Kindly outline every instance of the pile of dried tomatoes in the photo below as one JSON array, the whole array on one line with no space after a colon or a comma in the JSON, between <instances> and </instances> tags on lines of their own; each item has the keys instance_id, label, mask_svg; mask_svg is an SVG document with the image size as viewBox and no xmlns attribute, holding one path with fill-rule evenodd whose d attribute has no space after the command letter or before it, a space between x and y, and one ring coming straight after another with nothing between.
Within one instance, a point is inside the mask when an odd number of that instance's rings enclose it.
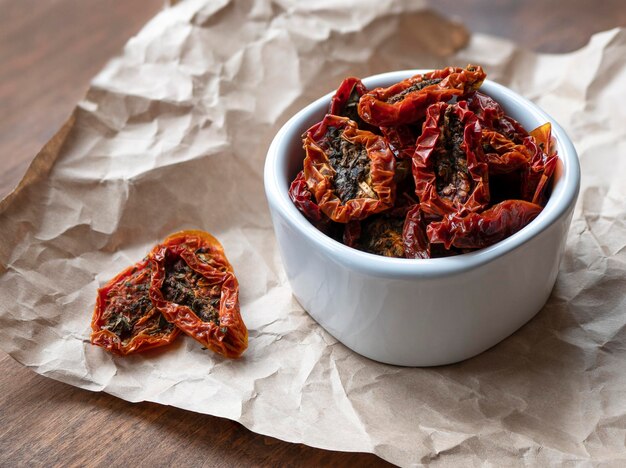
<instances>
[{"instance_id":1,"label":"pile of dried tomatoes","mask_svg":"<svg viewBox=\"0 0 626 468\"><path fill-rule=\"evenodd\" d=\"M169 236L154 248L144 259L120 273L99 289L92 321L91 342L116 354L125 355L167 345L173 342L181 331L198 341L205 347L228 358L238 357L247 349L248 333L240 314L238 295L239 289L237 279L220 243L211 235L202 231L184 231Z\"/></svg>"},{"instance_id":2,"label":"pile of dried tomatoes","mask_svg":"<svg viewBox=\"0 0 626 468\"><path fill-rule=\"evenodd\" d=\"M547 201L551 178L557 163L549 122L528 132L493 99L478 91L486 76L481 66L469 65L465 69L452 67L414 76L389 87L368 90L358 78L345 78L333 97L327 115L303 134L304 158L303 169L291 184L289 194L296 207L321 231L346 245L369 253L398 258L434 258L460 254L489 246L520 230L537 216Z\"/></svg>"}]
</instances>

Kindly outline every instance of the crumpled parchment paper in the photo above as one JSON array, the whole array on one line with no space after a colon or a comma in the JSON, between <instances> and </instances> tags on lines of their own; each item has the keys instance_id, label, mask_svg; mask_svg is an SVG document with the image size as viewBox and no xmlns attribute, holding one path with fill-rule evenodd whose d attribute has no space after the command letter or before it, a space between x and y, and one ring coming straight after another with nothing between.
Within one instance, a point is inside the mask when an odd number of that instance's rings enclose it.
<instances>
[{"instance_id":1,"label":"crumpled parchment paper","mask_svg":"<svg viewBox=\"0 0 626 468\"><path fill-rule=\"evenodd\" d=\"M257 433L334 450L372 452L393 463L467 466L478 462L546 464L587 461L626 463L626 158L626 29L598 33L584 49L565 55L540 55L518 49L509 42L478 35L468 39L464 29L423 10L422 3L405 1L277 1L190 0L175 4L155 17L96 78L72 117L36 158L19 187L0 204L0 345L13 358L43 375L90 390L104 391L130 401L148 400L236 420ZM263 192L262 173L265 152L275 132L297 109L337 86L345 75L363 76L398 69L465 65L469 62L483 64L490 77L535 101L562 124L578 148L582 166L582 189L557 283L548 304L530 323L492 349L464 363L438 368L401 368L372 362L351 352L321 329L293 299L279 258ZM89 324L98 287L128 265L143 257L150 247L170 233L185 228L207 229L221 240L240 280L242 314L250 330L250 347L242 360L222 360L185 336L171 348L119 359L89 344Z\"/></svg>"}]
</instances>

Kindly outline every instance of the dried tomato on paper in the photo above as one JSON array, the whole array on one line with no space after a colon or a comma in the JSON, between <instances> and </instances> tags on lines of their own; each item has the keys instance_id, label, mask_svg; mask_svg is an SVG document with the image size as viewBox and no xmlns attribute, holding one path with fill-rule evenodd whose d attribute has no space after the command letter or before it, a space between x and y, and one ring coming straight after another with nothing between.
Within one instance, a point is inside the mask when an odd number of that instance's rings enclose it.
<instances>
[{"instance_id":1,"label":"dried tomato on paper","mask_svg":"<svg viewBox=\"0 0 626 468\"><path fill-rule=\"evenodd\" d=\"M551 127L550 123L546 123L530 132L530 138L525 139L525 144L529 149L532 154L530 164L526 171L522 174L522 198L535 204L545 205L547 198L546 194L549 187L549 182L556 168L558 157L552 146Z\"/></svg>"},{"instance_id":2,"label":"dried tomato on paper","mask_svg":"<svg viewBox=\"0 0 626 468\"><path fill-rule=\"evenodd\" d=\"M427 234L431 244L442 243L447 250L452 246L463 249L468 248L483 248L494 244L517 232L531 222L542 210L541 206L522 200L506 200L480 213L470 213L464 216L456 213L445 216L442 221L430 223L427 228Z\"/></svg>"},{"instance_id":3,"label":"dried tomato on paper","mask_svg":"<svg viewBox=\"0 0 626 468\"><path fill-rule=\"evenodd\" d=\"M170 236L150 253L150 257L154 272L150 288L150 297L158 310L182 331L213 351L226 357L233 358L239 357L248 346L248 333L240 314L238 295L239 291L238 282L219 242L210 234L200 231L184 231Z\"/></svg>"},{"instance_id":4,"label":"dried tomato on paper","mask_svg":"<svg viewBox=\"0 0 626 468\"><path fill-rule=\"evenodd\" d=\"M416 192L420 199L421 209L426 213L442 216L449 213L475 211L482 209L489 203L488 167L485 160L481 143L481 128L475 115L467 109L464 101L453 105L438 103L429 107L422 134L417 141L413 162L413 175L415 180Z\"/></svg>"},{"instance_id":5,"label":"dried tomato on paper","mask_svg":"<svg viewBox=\"0 0 626 468\"><path fill-rule=\"evenodd\" d=\"M395 84L387 88L377 88L361 96L358 107L359 116L366 122L381 127L395 126L415 122L424 116L428 107L437 102L446 102L455 97L460 98L479 88L486 76L484 72L480 66L468 65L465 69L450 67L423 74L419 74Z\"/></svg>"},{"instance_id":6,"label":"dried tomato on paper","mask_svg":"<svg viewBox=\"0 0 626 468\"><path fill-rule=\"evenodd\" d=\"M92 321L91 343L102 347L113 353L124 355L166 345L174 341L180 331L165 319L159 310L154 307L149 295L149 290L153 271L152 264L145 259L124 270L99 289Z\"/></svg>"},{"instance_id":7,"label":"dried tomato on paper","mask_svg":"<svg viewBox=\"0 0 626 468\"><path fill-rule=\"evenodd\" d=\"M358 130L355 123L347 118L331 115L327 115L324 119L306 132L303 139L306 156L304 160L304 178L320 209L333 221L342 223L363 219L370 215L390 208L393 204L395 196L395 159L383 137L366 131Z\"/></svg>"}]
</instances>

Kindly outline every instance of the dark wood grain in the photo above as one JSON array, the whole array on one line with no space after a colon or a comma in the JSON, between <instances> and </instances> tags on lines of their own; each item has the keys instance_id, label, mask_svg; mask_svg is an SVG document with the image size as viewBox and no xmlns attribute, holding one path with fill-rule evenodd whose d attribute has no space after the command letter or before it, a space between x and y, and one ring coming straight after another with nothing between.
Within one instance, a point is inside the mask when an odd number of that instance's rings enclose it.
<instances>
[{"instance_id":1,"label":"dark wood grain","mask_svg":"<svg viewBox=\"0 0 626 468\"><path fill-rule=\"evenodd\" d=\"M151 403L131 404L104 393L92 393L36 375L4 355L0 360L0 466L26 465L101 466L237 466L256 467L279 466L385 466L384 462L373 455L333 452L285 442L252 433L236 422Z\"/></svg>"},{"instance_id":2,"label":"dark wood grain","mask_svg":"<svg viewBox=\"0 0 626 468\"><path fill-rule=\"evenodd\" d=\"M127 40L162 7L164 0L116 0L112 1L90 0L0 0L0 156L2 164L0 175L0 198L15 186L25 171L28 164L37 152L52 136L70 114L75 104L83 97L91 79L111 57L120 52Z\"/></svg>"},{"instance_id":3,"label":"dark wood grain","mask_svg":"<svg viewBox=\"0 0 626 468\"><path fill-rule=\"evenodd\" d=\"M430 7L446 16L454 17L463 22L470 31L485 33L510 39L529 49L547 53L561 53L570 52L585 45L592 34L620 26L626 26L626 2L622 0L602 0L598 1L584 0L466 0L426 0Z\"/></svg>"},{"instance_id":4,"label":"dark wood grain","mask_svg":"<svg viewBox=\"0 0 626 468\"><path fill-rule=\"evenodd\" d=\"M36 375L0 352L0 466L33 465L114 465L257 466L380 466L386 463L372 455L332 452L284 442L252 433L236 422L149 403L132 404L103 393L91 393ZM162 0L0 0L0 188L0 197L6 195L17 183L35 154L63 123L87 88L90 79L162 5ZM430 0L432 7L441 13L458 17L472 30L514 39L526 47L545 52L567 52L584 45L592 33L626 24L626 11L623 0L588 1L492 0Z\"/></svg>"}]
</instances>

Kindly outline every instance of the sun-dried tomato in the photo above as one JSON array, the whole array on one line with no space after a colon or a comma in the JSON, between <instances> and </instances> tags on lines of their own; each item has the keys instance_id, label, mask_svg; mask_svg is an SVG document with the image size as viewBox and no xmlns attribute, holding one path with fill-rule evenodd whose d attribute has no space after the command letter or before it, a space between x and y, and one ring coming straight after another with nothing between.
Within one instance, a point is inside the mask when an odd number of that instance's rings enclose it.
<instances>
[{"instance_id":1,"label":"sun-dried tomato","mask_svg":"<svg viewBox=\"0 0 626 468\"><path fill-rule=\"evenodd\" d=\"M342 242L346 245L366 252L383 256L399 258L415 258L411 253L412 240L406 240L407 224L412 208L418 203L413 191L398 193L394 207L386 211L369 217L361 221L351 221L345 225Z\"/></svg>"},{"instance_id":2,"label":"sun-dried tomato","mask_svg":"<svg viewBox=\"0 0 626 468\"><path fill-rule=\"evenodd\" d=\"M320 231L332 238L341 237L343 229L339 223L335 223L327 216L323 213L313 198L312 194L309 189L304 178L304 172L300 171L290 186L289 195L293 203L314 226Z\"/></svg>"},{"instance_id":3,"label":"sun-dried tomato","mask_svg":"<svg viewBox=\"0 0 626 468\"><path fill-rule=\"evenodd\" d=\"M317 204L312 199L312 195L306 183L304 176L304 172L300 171L290 186L289 191L289 196L296 207L310 220L314 222L321 222L325 217Z\"/></svg>"},{"instance_id":4,"label":"sun-dried tomato","mask_svg":"<svg viewBox=\"0 0 626 468\"><path fill-rule=\"evenodd\" d=\"M155 305L167 319L185 333L213 351L226 357L233 358L239 357L247 347L248 333L240 314L238 295L239 291L238 282L219 242L211 235L202 231L183 231L168 237L150 253L150 257L154 272L150 288L150 297Z\"/></svg>"},{"instance_id":5,"label":"sun-dried tomato","mask_svg":"<svg viewBox=\"0 0 626 468\"><path fill-rule=\"evenodd\" d=\"M406 210L391 210L386 212L371 216L362 221L352 221L346 224L343 239L344 244L362 251L383 256L397 258L405 258L403 235L403 227L406 214Z\"/></svg>"},{"instance_id":6,"label":"sun-dried tomato","mask_svg":"<svg viewBox=\"0 0 626 468\"><path fill-rule=\"evenodd\" d=\"M347 118L331 115L327 115L324 119L306 132L303 139L306 156L304 160L304 178L321 211L335 222L345 223L352 220L360 220L391 207L395 197L395 159L383 137L366 131L358 130L355 123Z\"/></svg>"},{"instance_id":7,"label":"sun-dried tomato","mask_svg":"<svg viewBox=\"0 0 626 468\"><path fill-rule=\"evenodd\" d=\"M180 331L165 319L161 313L154 307L149 295L149 291L153 269L147 258L124 270L99 289L91 325L92 326L91 343L102 347L113 353L124 355L166 345L172 342Z\"/></svg>"},{"instance_id":8,"label":"sun-dried tomato","mask_svg":"<svg viewBox=\"0 0 626 468\"><path fill-rule=\"evenodd\" d=\"M524 169L529 165L531 157L531 153L524 144L518 144L508 138L504 135L494 130L482 128L482 144L490 175L495 174L505 174Z\"/></svg>"},{"instance_id":9,"label":"sun-dried tomato","mask_svg":"<svg viewBox=\"0 0 626 468\"><path fill-rule=\"evenodd\" d=\"M440 221L441 217L436 216L425 213L421 210L419 204L415 204L411 208L406 216L403 228L403 238L405 250L405 257L415 259L437 258L449 256L457 255L463 252L453 247L447 249L441 244L431 244L428 238L426 230L428 225L434 221Z\"/></svg>"},{"instance_id":10,"label":"sun-dried tomato","mask_svg":"<svg viewBox=\"0 0 626 468\"><path fill-rule=\"evenodd\" d=\"M486 76L480 66L468 65L465 69L450 67L423 74L419 74L386 88L376 88L363 95L359 101L358 110L359 114L364 121L380 127L396 126L415 122L424 116L428 107L432 104L438 102L445 102L454 97L460 98L479 88Z\"/></svg>"},{"instance_id":11,"label":"sun-dried tomato","mask_svg":"<svg viewBox=\"0 0 626 468\"><path fill-rule=\"evenodd\" d=\"M354 121L360 129L367 130L372 130L371 126L365 123L358 114L358 104L361 96L367 92L367 88L363 84L359 78L353 77L349 77L343 80L332 99L328 113L334 115L348 118Z\"/></svg>"},{"instance_id":12,"label":"sun-dried tomato","mask_svg":"<svg viewBox=\"0 0 626 468\"><path fill-rule=\"evenodd\" d=\"M414 153L416 141L421 133L421 120L418 125L403 125L392 127L380 127L380 131L387 141L388 145L394 154L399 159L411 159Z\"/></svg>"},{"instance_id":13,"label":"sun-dried tomato","mask_svg":"<svg viewBox=\"0 0 626 468\"><path fill-rule=\"evenodd\" d=\"M427 222L419 204L415 204L406 215L403 227L403 236L404 250L406 258L420 258L422 259L431 258L430 245L428 238L426 234Z\"/></svg>"},{"instance_id":14,"label":"sun-dried tomato","mask_svg":"<svg viewBox=\"0 0 626 468\"><path fill-rule=\"evenodd\" d=\"M488 170L481 144L481 128L475 115L467 109L464 101L455 104L437 103L429 107L422 134L418 139L413 160L413 173L415 181L416 193L419 197L421 209L427 213L442 216L449 213L477 211L485 207L489 201Z\"/></svg>"},{"instance_id":15,"label":"sun-dried tomato","mask_svg":"<svg viewBox=\"0 0 626 468\"><path fill-rule=\"evenodd\" d=\"M462 217L459 213L450 214L444 217L442 221L430 223L427 228L427 234L431 244L442 243L447 250L452 246L459 248L483 248L494 244L517 232L531 222L542 210L541 206L522 200L506 200L480 213L469 213Z\"/></svg>"},{"instance_id":16,"label":"sun-dried tomato","mask_svg":"<svg viewBox=\"0 0 626 468\"><path fill-rule=\"evenodd\" d=\"M532 154L530 164L527 169L522 175L522 198L533 203L539 204L543 206L546 202L546 196L549 186L549 182L556 168L558 160L556 152L553 148L551 133L551 124L548 122L530 132L530 138L525 139L525 144Z\"/></svg>"},{"instance_id":17,"label":"sun-dried tomato","mask_svg":"<svg viewBox=\"0 0 626 468\"><path fill-rule=\"evenodd\" d=\"M401 258L405 257L402 231L404 223L404 216L395 216L390 213L382 213L370 217L362 221L353 221L346 224L346 230L344 234L344 244L357 249L370 253L388 257Z\"/></svg>"},{"instance_id":18,"label":"sun-dried tomato","mask_svg":"<svg viewBox=\"0 0 626 468\"><path fill-rule=\"evenodd\" d=\"M467 99L469 109L476 114L483 128L494 130L503 135L508 139L517 144L521 144L528 134L521 124L506 114L500 104L495 101L491 97L477 91L468 96Z\"/></svg>"}]
</instances>

